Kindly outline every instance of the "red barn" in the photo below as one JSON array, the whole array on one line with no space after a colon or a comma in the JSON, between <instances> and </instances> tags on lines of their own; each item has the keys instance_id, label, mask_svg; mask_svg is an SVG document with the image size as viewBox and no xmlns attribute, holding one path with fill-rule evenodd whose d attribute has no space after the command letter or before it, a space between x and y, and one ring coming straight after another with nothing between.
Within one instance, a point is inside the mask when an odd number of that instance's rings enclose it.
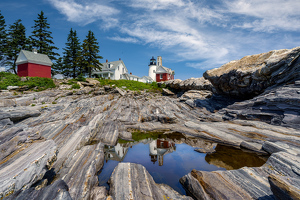
<instances>
[{"instance_id":1,"label":"red barn","mask_svg":"<svg viewBox=\"0 0 300 200\"><path fill-rule=\"evenodd\" d=\"M17 72L19 77L27 77L25 76L32 77L38 77L51 78L51 67L53 63L51 61L48 56L44 54L40 54L34 49L32 52L24 50L21 50L17 59L16 63L18 67Z\"/></svg>"},{"instance_id":2,"label":"red barn","mask_svg":"<svg viewBox=\"0 0 300 200\"><path fill-rule=\"evenodd\" d=\"M174 70L172 70L169 68L163 66L159 66L156 71L156 82L166 81L170 80L174 80L174 76L175 74Z\"/></svg>"}]
</instances>

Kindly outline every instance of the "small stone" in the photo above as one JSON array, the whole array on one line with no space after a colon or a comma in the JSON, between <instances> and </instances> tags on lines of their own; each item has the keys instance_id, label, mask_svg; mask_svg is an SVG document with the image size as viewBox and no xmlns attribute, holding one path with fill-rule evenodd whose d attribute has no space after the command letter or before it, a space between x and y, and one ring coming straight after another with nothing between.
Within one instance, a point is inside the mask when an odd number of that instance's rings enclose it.
<instances>
[{"instance_id":1,"label":"small stone","mask_svg":"<svg viewBox=\"0 0 300 200\"><path fill-rule=\"evenodd\" d=\"M9 86L8 85L7 90L14 90L19 88L19 86Z\"/></svg>"}]
</instances>

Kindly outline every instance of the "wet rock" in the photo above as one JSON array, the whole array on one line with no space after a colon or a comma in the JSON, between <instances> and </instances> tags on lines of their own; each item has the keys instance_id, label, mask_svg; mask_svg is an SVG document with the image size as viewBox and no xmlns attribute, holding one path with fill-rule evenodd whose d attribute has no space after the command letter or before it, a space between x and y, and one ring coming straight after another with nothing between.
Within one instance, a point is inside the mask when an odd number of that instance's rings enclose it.
<instances>
[{"instance_id":1,"label":"wet rock","mask_svg":"<svg viewBox=\"0 0 300 200\"><path fill-rule=\"evenodd\" d=\"M119 163L117 167L115 168L111 177L109 181L110 187L109 193L113 199L158 199L156 200L165 199L192 199L192 198L180 195L169 187L164 185L160 186L154 182L152 177L142 165L130 163Z\"/></svg>"},{"instance_id":2,"label":"wet rock","mask_svg":"<svg viewBox=\"0 0 300 200\"><path fill-rule=\"evenodd\" d=\"M271 86L284 84L299 79L299 75L300 61L299 57L300 53L300 47L295 47L297 48L271 51L269 52L245 57L240 60L232 61L218 68L206 71L203 76L211 82L217 90L220 93L244 99L248 99L262 93L267 88Z\"/></svg>"}]
</instances>

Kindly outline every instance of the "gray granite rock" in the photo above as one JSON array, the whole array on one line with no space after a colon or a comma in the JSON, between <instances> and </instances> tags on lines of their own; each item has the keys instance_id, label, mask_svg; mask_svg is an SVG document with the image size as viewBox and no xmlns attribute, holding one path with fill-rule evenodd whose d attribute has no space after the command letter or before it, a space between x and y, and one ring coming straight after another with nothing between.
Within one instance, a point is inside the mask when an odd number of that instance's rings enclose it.
<instances>
[{"instance_id":1,"label":"gray granite rock","mask_svg":"<svg viewBox=\"0 0 300 200\"><path fill-rule=\"evenodd\" d=\"M148 172L142 165L130 163L119 163L117 167L115 168L111 177L109 181L110 189L109 193L113 199L120 199L118 200L127 199L153 199L158 200L163 199L161 200L168 199L192 199L192 198L180 195L168 186L161 185L161 186L155 183L152 177Z\"/></svg>"},{"instance_id":2,"label":"gray granite rock","mask_svg":"<svg viewBox=\"0 0 300 200\"><path fill-rule=\"evenodd\" d=\"M299 57L300 53L300 47L295 47L297 48L289 49L277 50L255 55L247 56L240 60L232 61L218 68L207 71L202 75L212 83L219 93L221 93L244 99L248 99L262 93L267 88L275 85L279 85L294 81L299 79L299 75L300 61Z\"/></svg>"},{"instance_id":3,"label":"gray granite rock","mask_svg":"<svg viewBox=\"0 0 300 200\"><path fill-rule=\"evenodd\" d=\"M0 197L2 198L17 191L21 189L26 189L30 187L34 183L42 178L47 170L51 167L56 159L56 150L57 148L53 140L49 140L47 141L38 143L34 143L28 147L20 150L11 158L9 159L2 160L0 164L0 180L1 178L0 187Z\"/></svg>"},{"instance_id":4,"label":"gray granite rock","mask_svg":"<svg viewBox=\"0 0 300 200\"><path fill-rule=\"evenodd\" d=\"M271 174L268 178L270 185L272 191L276 199L283 200L289 200L300 199L300 179L298 178L294 178L277 175Z\"/></svg>"},{"instance_id":5,"label":"gray granite rock","mask_svg":"<svg viewBox=\"0 0 300 200\"><path fill-rule=\"evenodd\" d=\"M44 188L37 190L36 189L32 187L24 191L20 190L13 194L3 199L6 200L22 200L29 199L48 200L72 200L72 199L68 191L69 190L68 186L65 182L61 180L57 180L52 184Z\"/></svg>"}]
</instances>

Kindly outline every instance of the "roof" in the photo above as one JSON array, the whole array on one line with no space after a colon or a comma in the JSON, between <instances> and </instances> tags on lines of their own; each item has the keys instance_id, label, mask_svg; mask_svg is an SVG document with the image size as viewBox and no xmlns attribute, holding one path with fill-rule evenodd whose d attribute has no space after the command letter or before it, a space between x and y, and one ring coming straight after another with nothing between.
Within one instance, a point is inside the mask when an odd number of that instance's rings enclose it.
<instances>
[{"instance_id":1,"label":"roof","mask_svg":"<svg viewBox=\"0 0 300 200\"><path fill-rule=\"evenodd\" d=\"M153 79L149 76L144 76L140 79L150 80L153 81Z\"/></svg>"},{"instance_id":2,"label":"roof","mask_svg":"<svg viewBox=\"0 0 300 200\"><path fill-rule=\"evenodd\" d=\"M175 71L171 69L163 66L159 66L157 70L157 74L163 73L167 72L165 73L173 74L174 72ZM161 68L166 72L159 72L159 69Z\"/></svg>"},{"instance_id":3,"label":"roof","mask_svg":"<svg viewBox=\"0 0 300 200\"><path fill-rule=\"evenodd\" d=\"M100 63L104 66L101 66L101 71L110 71L114 70L121 64L127 69L123 61L121 60L117 61L110 62ZM110 68L108 68L108 66L110 63ZM94 70L97 71L99 70Z\"/></svg>"},{"instance_id":4,"label":"roof","mask_svg":"<svg viewBox=\"0 0 300 200\"><path fill-rule=\"evenodd\" d=\"M31 63L43 65L50 66L53 64L47 55L38 53L36 53L29 51L25 50L21 50L17 59L16 64L18 65L26 63Z\"/></svg>"}]
</instances>

